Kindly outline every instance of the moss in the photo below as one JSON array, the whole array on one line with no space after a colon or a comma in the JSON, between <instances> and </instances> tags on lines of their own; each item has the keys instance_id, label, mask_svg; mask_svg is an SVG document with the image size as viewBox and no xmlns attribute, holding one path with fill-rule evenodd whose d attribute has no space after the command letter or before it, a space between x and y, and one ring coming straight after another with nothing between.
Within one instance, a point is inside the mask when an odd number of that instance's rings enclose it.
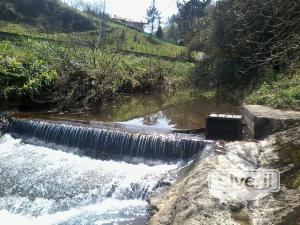
<instances>
[{"instance_id":1,"label":"moss","mask_svg":"<svg viewBox=\"0 0 300 225\"><path fill-rule=\"evenodd\" d=\"M300 224L295 221L300 221L300 207L297 207L297 208L293 210L293 211L283 218L281 222L276 225L293 225Z\"/></svg>"},{"instance_id":2,"label":"moss","mask_svg":"<svg viewBox=\"0 0 300 225\"><path fill-rule=\"evenodd\" d=\"M250 225L252 224L251 219L247 213L244 211L242 210L237 212L233 212L232 211L231 216L235 221L241 225Z\"/></svg>"},{"instance_id":3,"label":"moss","mask_svg":"<svg viewBox=\"0 0 300 225\"><path fill-rule=\"evenodd\" d=\"M278 163L281 168L283 168L288 165L293 164L294 165L292 169L285 173L281 175L281 182L288 188L295 189L299 187L300 187L300 145L296 143L290 142L289 143L283 144L279 144L278 152L279 154L279 161Z\"/></svg>"}]
</instances>

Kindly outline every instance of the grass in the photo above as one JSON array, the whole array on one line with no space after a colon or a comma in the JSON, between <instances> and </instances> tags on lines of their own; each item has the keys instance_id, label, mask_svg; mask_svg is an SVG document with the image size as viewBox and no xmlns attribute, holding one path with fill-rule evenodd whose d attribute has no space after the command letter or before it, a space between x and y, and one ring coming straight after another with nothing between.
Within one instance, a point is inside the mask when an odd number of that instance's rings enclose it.
<instances>
[{"instance_id":1,"label":"grass","mask_svg":"<svg viewBox=\"0 0 300 225\"><path fill-rule=\"evenodd\" d=\"M258 104L280 109L287 109L300 110L300 70L298 69L295 73L287 75L285 74L278 74L277 76L273 76L272 79L268 79L262 82L254 92L246 98L246 104Z\"/></svg>"},{"instance_id":2,"label":"grass","mask_svg":"<svg viewBox=\"0 0 300 225\"><path fill-rule=\"evenodd\" d=\"M294 168L286 174L282 175L281 179L283 184L287 187L291 189L297 189L300 185L300 168L299 170L300 164L300 157L299 144L296 144L292 142L290 143L280 144L280 142L278 143L279 147L278 151L279 155L279 165L283 167L289 165L293 164L295 168Z\"/></svg>"},{"instance_id":3,"label":"grass","mask_svg":"<svg viewBox=\"0 0 300 225\"><path fill-rule=\"evenodd\" d=\"M38 29L32 26L24 24L20 24L8 22L1 21L0 24L0 30L1 32L5 32L13 34L28 35L32 36L33 37L41 37L43 36L39 31L38 33Z\"/></svg>"},{"instance_id":4,"label":"grass","mask_svg":"<svg viewBox=\"0 0 300 225\"><path fill-rule=\"evenodd\" d=\"M39 95L48 91L54 86L54 82L56 78L57 74L55 68L48 63L46 55L42 57L29 49L30 48L17 46L10 42L2 41L0 44L0 88L0 99L5 99L9 101L20 102L25 100L23 99L31 99Z\"/></svg>"},{"instance_id":5,"label":"grass","mask_svg":"<svg viewBox=\"0 0 300 225\"><path fill-rule=\"evenodd\" d=\"M181 46L175 45L169 42L164 41L156 37L153 37L153 40L149 39L149 35L145 33L141 32L140 32L129 27L126 27L116 23L110 23L110 28L111 26L114 30L114 31L112 35L120 35L120 34L124 29L126 36L126 45L125 50L133 51L151 54L155 55L175 57L186 52L186 48Z\"/></svg>"},{"instance_id":6,"label":"grass","mask_svg":"<svg viewBox=\"0 0 300 225\"><path fill-rule=\"evenodd\" d=\"M55 101L62 102L63 107L81 107L87 104L95 104L117 93L131 93L158 90L172 90L186 87L189 82L187 77L192 71L194 64L170 61L166 59L184 55L186 51L185 47L178 46L154 37L150 39L148 34L112 21L107 21L103 28L104 34L97 49L90 47L98 41L99 29L95 30L102 20L51 0L44 0L37 3L32 3L32 7L27 8L21 7L26 1L20 0L6 6L8 11L2 15L0 25L0 63L0 98L9 102L18 103L27 102L23 100L35 100L41 96L55 97ZM19 18L18 23L6 13L13 11ZM127 51L141 53L138 58L133 54L127 54ZM47 34L42 28L46 26L52 29ZM39 12L34 9L43 6L44 2L48 2L47 6L40 8ZM60 17L67 16L68 20L61 21ZM115 46L122 40L121 49Z\"/></svg>"},{"instance_id":7,"label":"grass","mask_svg":"<svg viewBox=\"0 0 300 225\"><path fill-rule=\"evenodd\" d=\"M150 39L148 34L138 31L129 27L124 26L120 24L112 22L108 22L108 27L109 31L106 38L109 40L113 40L119 37L123 32L125 36L125 43L122 50L149 54L153 55L171 57L176 57L182 55L186 53L186 48L184 47L175 45L169 42L163 41L155 37ZM66 41L72 38L80 36L84 37L85 36L93 31L85 32L56 33L51 33L49 34L42 32L36 27L24 24L19 24L10 22L6 22L2 21L0 24L0 31L11 34L28 36L38 38L59 40Z\"/></svg>"},{"instance_id":8,"label":"grass","mask_svg":"<svg viewBox=\"0 0 300 225\"><path fill-rule=\"evenodd\" d=\"M38 29L42 29L47 28L48 31L86 31L91 30L96 28L99 21L94 18L71 7L65 4L60 1L54 0L41 0L37 1L19 0L11 0L7 1L1 1L1 9L0 20L2 21L22 23L36 27Z\"/></svg>"},{"instance_id":9,"label":"grass","mask_svg":"<svg viewBox=\"0 0 300 225\"><path fill-rule=\"evenodd\" d=\"M83 46L69 46L62 43L52 43L50 48L48 41L44 40L25 38L27 39L17 39L13 41L0 41L0 98L14 103L27 102L23 99L34 99L39 98L42 94L46 95L59 84L64 91L63 96L56 97L68 97L68 104L72 103L71 97L75 101L83 97L76 96L78 95L86 97L90 99L94 98L98 98L102 100L111 95L118 92L131 93L142 91L148 91L166 89L171 90L186 87L188 82L188 75L193 68L193 64L189 63L177 62L162 60L154 58L138 57L131 55L113 54L110 46L106 46L98 50L94 53L90 48ZM66 67L66 63L62 60L53 48L68 56L73 65L76 65L77 69ZM94 56L96 60L94 64Z\"/></svg>"}]
</instances>

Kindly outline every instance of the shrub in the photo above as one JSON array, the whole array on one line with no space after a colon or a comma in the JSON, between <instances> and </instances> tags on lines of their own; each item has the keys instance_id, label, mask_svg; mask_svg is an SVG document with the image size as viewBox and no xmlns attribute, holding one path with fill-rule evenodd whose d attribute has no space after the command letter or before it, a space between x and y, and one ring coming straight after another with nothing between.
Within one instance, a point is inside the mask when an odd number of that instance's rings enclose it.
<instances>
[{"instance_id":1,"label":"shrub","mask_svg":"<svg viewBox=\"0 0 300 225\"><path fill-rule=\"evenodd\" d=\"M300 72L292 75L286 76L282 75L282 74L274 78L263 81L258 87L251 95L246 98L246 102L249 104L258 104L265 105L276 108L285 109L289 109L300 110Z\"/></svg>"},{"instance_id":2,"label":"shrub","mask_svg":"<svg viewBox=\"0 0 300 225\"><path fill-rule=\"evenodd\" d=\"M37 97L44 95L50 91L53 87L55 82L56 76L56 71L45 61L41 59L36 58L32 53L28 52L20 51L20 48L14 45L10 42L1 42L0 45L1 54L0 57L0 98L17 104L23 101L26 102L34 100Z\"/></svg>"}]
</instances>

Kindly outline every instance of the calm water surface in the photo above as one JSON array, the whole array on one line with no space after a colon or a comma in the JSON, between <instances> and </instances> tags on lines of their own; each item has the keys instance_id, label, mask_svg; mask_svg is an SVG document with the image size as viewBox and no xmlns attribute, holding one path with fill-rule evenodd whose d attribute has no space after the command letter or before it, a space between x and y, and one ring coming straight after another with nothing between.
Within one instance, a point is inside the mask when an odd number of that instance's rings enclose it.
<instances>
[{"instance_id":1,"label":"calm water surface","mask_svg":"<svg viewBox=\"0 0 300 225\"><path fill-rule=\"evenodd\" d=\"M18 113L17 115L24 117L28 117L52 119L58 119L62 120L66 119L90 121L115 122L131 125L138 125L162 128L190 129L197 128L201 128L205 127L205 119L209 113L213 112L228 113L240 113L239 106L201 99L191 100L187 99L179 100L174 97L163 97L158 94L142 94L144 95L121 96L114 102L104 106L100 109L89 110L84 112L76 113L65 112L63 113L57 113L53 111L41 112L36 112Z\"/></svg>"}]
</instances>

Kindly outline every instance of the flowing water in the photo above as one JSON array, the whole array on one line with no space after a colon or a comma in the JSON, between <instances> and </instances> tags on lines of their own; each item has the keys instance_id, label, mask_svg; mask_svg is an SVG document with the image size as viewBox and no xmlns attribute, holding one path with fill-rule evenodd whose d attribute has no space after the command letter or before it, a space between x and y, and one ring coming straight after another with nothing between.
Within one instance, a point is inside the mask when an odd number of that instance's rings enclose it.
<instances>
[{"instance_id":1,"label":"flowing water","mask_svg":"<svg viewBox=\"0 0 300 225\"><path fill-rule=\"evenodd\" d=\"M180 164L163 164L149 165L141 163L137 164L126 163L121 161L103 160L96 160L86 157L82 157L59 150L27 144L6 133L0 140L0 225L36 225L59 224L63 225L72 224L122 224L126 224L135 219L146 215L147 204L145 200L147 196L164 174L178 168Z\"/></svg>"},{"instance_id":2,"label":"flowing water","mask_svg":"<svg viewBox=\"0 0 300 225\"><path fill-rule=\"evenodd\" d=\"M31 120L21 120L12 118L10 120L7 132L19 137L20 136L34 143L41 142L48 145L57 145L66 147L74 153L90 156L94 158L117 158L122 159L124 156L132 158L156 159L163 159L167 161L190 158L203 148L206 142L199 136L172 134L147 134L139 132L132 132L113 129L101 129L79 126L61 124L61 123L35 121Z\"/></svg>"},{"instance_id":3,"label":"flowing water","mask_svg":"<svg viewBox=\"0 0 300 225\"><path fill-rule=\"evenodd\" d=\"M65 112L61 113L51 110L37 112L15 113L15 119L11 119L6 134L0 138L0 225L68 225L133 224L137 225L146 223L148 205L146 199L160 181L171 174L175 174L178 169L186 165L191 158L198 152L203 150L207 143L201 135L195 135L173 134L169 129L174 128L191 129L204 127L205 117L211 112L238 112L238 107L203 100L179 101L154 95L133 96L126 96L122 97L111 105L107 105L100 110L91 110L79 112Z\"/></svg>"}]
</instances>

